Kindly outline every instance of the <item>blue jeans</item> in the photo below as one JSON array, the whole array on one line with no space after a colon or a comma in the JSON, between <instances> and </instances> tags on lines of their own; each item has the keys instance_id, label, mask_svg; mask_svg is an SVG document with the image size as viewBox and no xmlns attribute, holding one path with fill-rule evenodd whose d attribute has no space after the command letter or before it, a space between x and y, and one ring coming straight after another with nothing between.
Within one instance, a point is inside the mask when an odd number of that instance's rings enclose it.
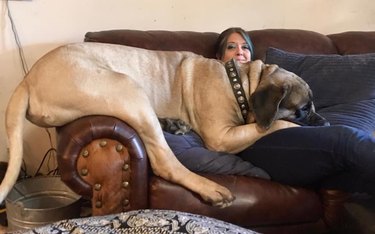
<instances>
[{"instance_id":1,"label":"blue jeans","mask_svg":"<svg viewBox=\"0 0 375 234\"><path fill-rule=\"evenodd\" d=\"M235 155L222 152L217 152L206 149L200 136L193 131L192 131L184 135L176 135L165 132L163 133L169 145L179 161L186 167L192 171L204 173L245 175L246 176L257 177L265 179L270 179L270 176L263 170L246 161Z\"/></svg>"},{"instance_id":2,"label":"blue jeans","mask_svg":"<svg viewBox=\"0 0 375 234\"><path fill-rule=\"evenodd\" d=\"M296 186L337 189L349 192L367 192L375 195L375 139L369 134L353 128L342 126L330 126L328 127L299 127L280 130L261 138L254 144L237 155L210 151L205 148L203 142L197 134L191 132L184 136L179 136L165 133L166 140L180 161L188 168L193 171L222 174L238 174L268 178L281 183Z\"/></svg>"},{"instance_id":3,"label":"blue jeans","mask_svg":"<svg viewBox=\"0 0 375 234\"><path fill-rule=\"evenodd\" d=\"M320 127L301 127L279 130L260 139L256 143L239 154L241 158L252 163L268 172L273 180L282 183L297 186L305 186L309 187L338 189L349 192L367 192L375 195L375 138L368 133L350 127L338 126Z\"/></svg>"}]
</instances>

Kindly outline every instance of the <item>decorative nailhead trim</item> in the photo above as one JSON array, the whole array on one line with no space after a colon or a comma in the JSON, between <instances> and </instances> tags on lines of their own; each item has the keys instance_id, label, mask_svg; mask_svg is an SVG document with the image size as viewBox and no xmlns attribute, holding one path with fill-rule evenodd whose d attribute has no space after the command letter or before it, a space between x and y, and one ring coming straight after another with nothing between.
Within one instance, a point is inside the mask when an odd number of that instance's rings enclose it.
<instances>
[{"instance_id":1,"label":"decorative nailhead trim","mask_svg":"<svg viewBox=\"0 0 375 234\"><path fill-rule=\"evenodd\" d=\"M126 198L123 202L124 207L125 206L129 205L130 201L127 199Z\"/></svg>"},{"instance_id":2,"label":"decorative nailhead trim","mask_svg":"<svg viewBox=\"0 0 375 234\"><path fill-rule=\"evenodd\" d=\"M125 163L122 168L124 170L122 171L126 171L130 168L129 164Z\"/></svg>"},{"instance_id":3,"label":"decorative nailhead trim","mask_svg":"<svg viewBox=\"0 0 375 234\"><path fill-rule=\"evenodd\" d=\"M116 150L117 152L121 152L123 150L124 146L120 144L116 145Z\"/></svg>"},{"instance_id":4,"label":"decorative nailhead trim","mask_svg":"<svg viewBox=\"0 0 375 234\"><path fill-rule=\"evenodd\" d=\"M95 207L97 208L101 208L102 206L102 201L99 201L99 200L95 202Z\"/></svg>"},{"instance_id":5,"label":"decorative nailhead trim","mask_svg":"<svg viewBox=\"0 0 375 234\"><path fill-rule=\"evenodd\" d=\"M94 185L94 189L97 191L101 190L102 186L102 185L97 183L97 184Z\"/></svg>"},{"instance_id":6,"label":"decorative nailhead trim","mask_svg":"<svg viewBox=\"0 0 375 234\"><path fill-rule=\"evenodd\" d=\"M87 168L83 168L82 170L81 168L81 175L84 176L88 175L88 169Z\"/></svg>"},{"instance_id":7,"label":"decorative nailhead trim","mask_svg":"<svg viewBox=\"0 0 375 234\"><path fill-rule=\"evenodd\" d=\"M246 99L245 93L243 88L236 64L234 59L232 59L226 63L225 66L229 80L230 80L231 86L236 99L242 115L245 122L246 123L247 116L249 111L249 105Z\"/></svg>"},{"instance_id":8,"label":"decorative nailhead trim","mask_svg":"<svg viewBox=\"0 0 375 234\"><path fill-rule=\"evenodd\" d=\"M101 147L105 147L107 145L107 141L104 140L99 143L99 144Z\"/></svg>"},{"instance_id":9,"label":"decorative nailhead trim","mask_svg":"<svg viewBox=\"0 0 375 234\"><path fill-rule=\"evenodd\" d=\"M86 158L87 157L89 156L89 151L86 149L82 151L81 154L82 156Z\"/></svg>"},{"instance_id":10,"label":"decorative nailhead trim","mask_svg":"<svg viewBox=\"0 0 375 234\"><path fill-rule=\"evenodd\" d=\"M125 188L129 187L129 182L128 181L124 181L122 184L123 187Z\"/></svg>"}]
</instances>

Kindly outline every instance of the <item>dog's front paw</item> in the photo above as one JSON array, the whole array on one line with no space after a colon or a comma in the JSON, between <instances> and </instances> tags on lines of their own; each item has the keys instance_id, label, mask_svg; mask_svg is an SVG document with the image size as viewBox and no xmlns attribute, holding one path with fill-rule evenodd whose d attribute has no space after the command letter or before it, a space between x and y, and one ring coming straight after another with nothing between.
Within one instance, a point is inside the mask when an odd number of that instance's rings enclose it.
<instances>
[{"instance_id":1,"label":"dog's front paw","mask_svg":"<svg viewBox=\"0 0 375 234\"><path fill-rule=\"evenodd\" d=\"M231 205L235 198L232 194L227 188L217 184L216 184L211 187L210 189L211 186L206 187L205 191L201 194L201 196L205 202L207 202L216 207L223 208L228 207Z\"/></svg>"}]
</instances>

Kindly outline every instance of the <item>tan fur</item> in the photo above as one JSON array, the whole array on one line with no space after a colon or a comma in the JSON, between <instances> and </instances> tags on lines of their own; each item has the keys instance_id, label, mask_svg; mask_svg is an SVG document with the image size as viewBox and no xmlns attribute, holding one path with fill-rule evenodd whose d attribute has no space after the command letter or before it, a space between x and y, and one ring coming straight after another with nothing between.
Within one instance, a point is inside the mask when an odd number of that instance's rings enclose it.
<instances>
[{"instance_id":1,"label":"tan fur","mask_svg":"<svg viewBox=\"0 0 375 234\"><path fill-rule=\"evenodd\" d=\"M251 124L244 124L233 94L223 65L220 61L209 59L187 52L169 52L153 51L117 45L94 43L79 43L60 47L47 54L38 61L17 88L10 100L6 115L6 124L10 148L10 156L9 167L4 180L0 187L0 202L3 201L15 182L21 165L22 157L22 131L25 114L32 123L42 127L61 126L85 115L108 115L117 117L128 123L137 131L145 145L154 173L168 180L181 185L197 193L206 201L222 208L230 205L234 198L228 189L188 170L178 161L164 139L157 117L165 117L181 119L188 123L203 139L208 148L219 151L238 152L254 143L260 137L281 127L292 126L285 122L275 124L266 132L260 132ZM252 84L258 84L264 63L257 61L242 66L242 81L246 89L247 100L255 88L250 86L249 80L255 80Z\"/></svg>"}]
</instances>

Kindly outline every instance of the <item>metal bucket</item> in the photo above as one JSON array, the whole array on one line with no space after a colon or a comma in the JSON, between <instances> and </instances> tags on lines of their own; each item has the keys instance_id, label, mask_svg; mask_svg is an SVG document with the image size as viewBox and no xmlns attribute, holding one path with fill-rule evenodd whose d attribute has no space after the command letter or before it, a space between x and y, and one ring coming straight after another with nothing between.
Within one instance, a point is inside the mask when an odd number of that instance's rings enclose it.
<instances>
[{"instance_id":1,"label":"metal bucket","mask_svg":"<svg viewBox=\"0 0 375 234\"><path fill-rule=\"evenodd\" d=\"M80 216L80 196L76 194L65 185L61 180L59 176L55 176L51 177L38 177L22 180L15 185L7 197L6 202L6 210L8 222L8 230L13 231L23 229L30 229L64 219L77 218Z\"/></svg>"}]
</instances>

